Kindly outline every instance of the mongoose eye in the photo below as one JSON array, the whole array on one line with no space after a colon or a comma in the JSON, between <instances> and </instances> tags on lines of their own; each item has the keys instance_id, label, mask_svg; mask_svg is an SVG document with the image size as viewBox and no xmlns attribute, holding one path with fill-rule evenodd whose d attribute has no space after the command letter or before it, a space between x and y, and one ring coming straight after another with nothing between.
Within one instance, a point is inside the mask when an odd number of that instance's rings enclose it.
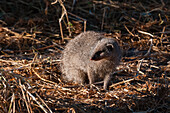
<instances>
[{"instance_id":1,"label":"mongoose eye","mask_svg":"<svg viewBox=\"0 0 170 113\"><path fill-rule=\"evenodd\" d=\"M109 51L113 51L114 48L112 44L109 44L106 46Z\"/></svg>"}]
</instances>

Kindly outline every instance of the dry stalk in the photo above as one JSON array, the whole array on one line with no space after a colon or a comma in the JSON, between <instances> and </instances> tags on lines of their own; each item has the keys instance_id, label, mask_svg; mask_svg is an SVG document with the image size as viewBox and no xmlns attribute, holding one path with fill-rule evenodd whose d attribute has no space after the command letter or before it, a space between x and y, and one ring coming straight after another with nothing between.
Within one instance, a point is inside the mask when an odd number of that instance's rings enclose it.
<instances>
[{"instance_id":1,"label":"dry stalk","mask_svg":"<svg viewBox=\"0 0 170 113\"><path fill-rule=\"evenodd\" d=\"M86 26L87 20L83 18L72 13L68 12L68 14L69 14L76 17L80 19L84 22L84 33L86 30Z\"/></svg>"},{"instance_id":2,"label":"dry stalk","mask_svg":"<svg viewBox=\"0 0 170 113\"><path fill-rule=\"evenodd\" d=\"M54 4L58 2L56 1L59 1L60 4L63 9L62 15L61 16L59 20L60 30L61 35L62 39L63 42L64 39L62 27L61 21L62 21L64 16L66 16L67 24L68 26L69 36L71 36L70 23L68 16L67 11L62 1L62 0L57 0L54 2L50 4Z\"/></svg>"},{"instance_id":3,"label":"dry stalk","mask_svg":"<svg viewBox=\"0 0 170 113\"><path fill-rule=\"evenodd\" d=\"M28 113L30 113L30 111L27 100L26 101L26 97L23 89L23 85L21 85L21 80L19 80L19 86L21 90L23 98L27 108Z\"/></svg>"},{"instance_id":4,"label":"dry stalk","mask_svg":"<svg viewBox=\"0 0 170 113\"><path fill-rule=\"evenodd\" d=\"M41 105L31 93L27 90L26 89L24 86L23 88L28 94L39 106L45 113L48 113L45 108Z\"/></svg>"},{"instance_id":5,"label":"dry stalk","mask_svg":"<svg viewBox=\"0 0 170 113\"><path fill-rule=\"evenodd\" d=\"M143 75L145 74L141 71L140 70L142 63L144 59L144 58L138 61L139 62L137 68L137 75L136 75L137 77L139 72L140 73ZM150 54L153 44L152 38L151 40L150 38L150 43L151 43L149 48L147 52L144 56L146 56Z\"/></svg>"}]
</instances>

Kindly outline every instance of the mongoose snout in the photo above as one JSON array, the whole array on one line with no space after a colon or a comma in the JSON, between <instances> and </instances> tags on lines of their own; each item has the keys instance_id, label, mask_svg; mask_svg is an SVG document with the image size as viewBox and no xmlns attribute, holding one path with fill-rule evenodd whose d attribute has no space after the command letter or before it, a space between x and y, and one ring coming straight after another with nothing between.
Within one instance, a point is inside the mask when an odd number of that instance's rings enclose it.
<instances>
[{"instance_id":1,"label":"mongoose snout","mask_svg":"<svg viewBox=\"0 0 170 113\"><path fill-rule=\"evenodd\" d=\"M86 82L86 78L88 78L90 84L94 84L93 83L102 79L104 80L104 84L103 86L105 90L107 87L108 81L109 83L111 73L115 71L116 66L119 64L121 57L121 50L118 43L112 38L106 38L103 34L91 31L87 31L87 32L82 33L77 36L68 43L65 48L63 52L62 60L61 65L61 70L64 76L64 77L67 81L71 81L84 84Z\"/></svg>"}]
</instances>

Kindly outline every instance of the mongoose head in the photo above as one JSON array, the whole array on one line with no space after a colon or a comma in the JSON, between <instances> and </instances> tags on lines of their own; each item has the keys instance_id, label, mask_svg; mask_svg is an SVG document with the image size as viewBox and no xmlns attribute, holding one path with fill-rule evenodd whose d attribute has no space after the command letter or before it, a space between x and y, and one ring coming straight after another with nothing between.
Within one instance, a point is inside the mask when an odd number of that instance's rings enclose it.
<instances>
[{"instance_id":1,"label":"mongoose head","mask_svg":"<svg viewBox=\"0 0 170 113\"><path fill-rule=\"evenodd\" d=\"M119 57L120 53L120 48L118 44L114 39L110 38L104 38L98 42L93 51L91 56L91 60L97 61L103 59L114 59L115 57Z\"/></svg>"}]
</instances>

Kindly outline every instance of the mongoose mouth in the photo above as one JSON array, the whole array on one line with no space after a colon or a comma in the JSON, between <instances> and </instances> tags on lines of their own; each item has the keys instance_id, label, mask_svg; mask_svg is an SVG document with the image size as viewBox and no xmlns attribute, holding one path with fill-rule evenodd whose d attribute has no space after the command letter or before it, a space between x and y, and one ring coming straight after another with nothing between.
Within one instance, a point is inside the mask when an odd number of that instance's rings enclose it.
<instances>
[{"instance_id":1,"label":"mongoose mouth","mask_svg":"<svg viewBox=\"0 0 170 113\"><path fill-rule=\"evenodd\" d=\"M101 59L97 59L91 58L90 60L97 61Z\"/></svg>"}]
</instances>

